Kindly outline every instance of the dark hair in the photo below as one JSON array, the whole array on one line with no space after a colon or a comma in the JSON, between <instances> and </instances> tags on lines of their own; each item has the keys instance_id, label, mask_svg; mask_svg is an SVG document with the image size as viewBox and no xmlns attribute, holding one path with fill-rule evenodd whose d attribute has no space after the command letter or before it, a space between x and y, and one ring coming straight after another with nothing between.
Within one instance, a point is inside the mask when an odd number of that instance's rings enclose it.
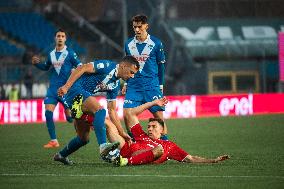
<instances>
[{"instance_id":1,"label":"dark hair","mask_svg":"<svg viewBox=\"0 0 284 189\"><path fill-rule=\"evenodd\" d=\"M141 22L142 24L146 24L148 20L147 16L142 14L141 15L137 15L133 17L132 18L132 22Z\"/></svg>"},{"instance_id":2,"label":"dark hair","mask_svg":"<svg viewBox=\"0 0 284 189\"><path fill-rule=\"evenodd\" d=\"M139 63L136 58L130 55L125 55L127 56L124 56L120 62L125 62L135 65L139 71L140 66Z\"/></svg>"},{"instance_id":3,"label":"dark hair","mask_svg":"<svg viewBox=\"0 0 284 189\"><path fill-rule=\"evenodd\" d=\"M60 28L55 32L55 36L54 34L55 37L58 32L62 32L65 33L66 36L66 32L62 29Z\"/></svg>"},{"instance_id":4,"label":"dark hair","mask_svg":"<svg viewBox=\"0 0 284 189\"><path fill-rule=\"evenodd\" d=\"M164 129L164 121L162 119L156 118L149 118L148 122L150 122L157 121Z\"/></svg>"}]
</instances>

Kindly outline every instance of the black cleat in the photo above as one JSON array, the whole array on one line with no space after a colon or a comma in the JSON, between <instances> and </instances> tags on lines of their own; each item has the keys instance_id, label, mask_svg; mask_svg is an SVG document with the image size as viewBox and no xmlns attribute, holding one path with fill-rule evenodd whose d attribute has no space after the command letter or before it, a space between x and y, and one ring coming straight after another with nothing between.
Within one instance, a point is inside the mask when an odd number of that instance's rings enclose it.
<instances>
[{"instance_id":1,"label":"black cleat","mask_svg":"<svg viewBox=\"0 0 284 189\"><path fill-rule=\"evenodd\" d=\"M121 144L118 142L112 142L114 143L109 143L105 144L105 147L104 145L100 151L100 154L103 159L104 159L104 157L108 155L110 151L112 151L116 149Z\"/></svg>"},{"instance_id":2,"label":"black cleat","mask_svg":"<svg viewBox=\"0 0 284 189\"><path fill-rule=\"evenodd\" d=\"M68 157L63 157L58 153L56 153L53 158L55 160L53 161L58 161L64 164L65 165L73 165L74 164L70 159L69 161Z\"/></svg>"}]
</instances>

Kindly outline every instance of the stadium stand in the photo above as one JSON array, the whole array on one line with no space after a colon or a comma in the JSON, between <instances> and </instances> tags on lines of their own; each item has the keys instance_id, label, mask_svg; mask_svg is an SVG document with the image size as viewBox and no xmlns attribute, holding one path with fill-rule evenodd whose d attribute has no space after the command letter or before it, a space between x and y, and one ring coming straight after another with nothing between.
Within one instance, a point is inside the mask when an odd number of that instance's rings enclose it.
<instances>
[{"instance_id":1,"label":"stadium stand","mask_svg":"<svg viewBox=\"0 0 284 189\"><path fill-rule=\"evenodd\" d=\"M9 34L14 38L19 40L25 43L29 46L35 47L41 51L45 53L54 45L50 46L50 45L53 40L55 31L56 31L56 27L49 22L42 16L36 13L20 13L0 13L0 28L4 31ZM80 54L83 54L87 51L83 48L75 41L71 39L66 43L70 46L77 52Z\"/></svg>"},{"instance_id":2,"label":"stadium stand","mask_svg":"<svg viewBox=\"0 0 284 189\"><path fill-rule=\"evenodd\" d=\"M20 56L24 53L24 49L16 47L16 46L10 43L9 42L9 41L2 39L0 41L0 56Z\"/></svg>"}]
</instances>

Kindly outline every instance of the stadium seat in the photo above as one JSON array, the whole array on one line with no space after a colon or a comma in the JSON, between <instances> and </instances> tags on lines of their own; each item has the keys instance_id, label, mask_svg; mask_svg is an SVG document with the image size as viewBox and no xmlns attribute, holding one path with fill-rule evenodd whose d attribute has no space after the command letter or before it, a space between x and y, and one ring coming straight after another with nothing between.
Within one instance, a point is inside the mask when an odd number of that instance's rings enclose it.
<instances>
[{"instance_id":1,"label":"stadium seat","mask_svg":"<svg viewBox=\"0 0 284 189\"><path fill-rule=\"evenodd\" d=\"M11 44L6 40L1 39L0 42L0 56L19 56L23 54L24 53L24 49L19 48L12 44Z\"/></svg>"},{"instance_id":2,"label":"stadium seat","mask_svg":"<svg viewBox=\"0 0 284 189\"><path fill-rule=\"evenodd\" d=\"M12 37L25 43L30 46L33 46L45 53L49 51L53 46L54 34L56 30L56 27L45 19L44 17L39 14L35 13L0 13L0 28L7 33L9 33ZM81 47L76 41L71 39L66 43L69 45L79 54L84 54L87 50Z\"/></svg>"}]
</instances>

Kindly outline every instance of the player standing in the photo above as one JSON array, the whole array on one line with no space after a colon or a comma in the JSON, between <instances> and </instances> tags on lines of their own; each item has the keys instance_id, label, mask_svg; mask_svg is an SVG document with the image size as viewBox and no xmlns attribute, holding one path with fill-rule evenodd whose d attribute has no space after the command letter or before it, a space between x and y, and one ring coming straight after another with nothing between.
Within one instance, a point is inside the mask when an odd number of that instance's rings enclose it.
<instances>
[{"instance_id":1,"label":"player standing","mask_svg":"<svg viewBox=\"0 0 284 189\"><path fill-rule=\"evenodd\" d=\"M107 104L108 107L110 120L115 124L123 138L127 140L129 136L124 132L119 120L118 116L115 110L116 106L115 100L118 94L120 86L119 78L126 80L134 77L134 75L139 69L139 63L133 56L125 56L118 64L107 60L98 60L81 66L73 71L65 85L59 88L58 93L59 97L64 95L64 101L71 109L73 116L79 119L83 113L90 113L93 118L91 125L93 126L100 149L100 153L102 157L107 155L108 151L117 147L118 143L108 144L106 138L106 131L105 124L106 110L101 107L99 103L93 95L99 92L106 92ZM89 142L89 127L80 127L80 122L75 121L75 125L77 133L77 136L70 141L61 151L54 156L54 160L69 165L73 163L66 157L68 156Z\"/></svg>"},{"instance_id":2,"label":"player standing","mask_svg":"<svg viewBox=\"0 0 284 189\"><path fill-rule=\"evenodd\" d=\"M82 64L81 63L76 54L73 50L69 48L65 45L66 39L66 34L64 30L60 29L55 33L55 41L56 45L54 49L48 54L47 60L43 63L40 62L40 58L37 56L32 56L32 64L38 68L44 71L48 71L50 68L49 79L49 87L46 96L44 100L45 108L45 113L46 123L48 130L49 135L51 140L43 147L46 148L50 148L59 147L59 143L56 136L55 126L53 118L53 113L56 106L59 102L64 106L66 118L68 122L72 122L72 117L71 119L70 111L63 103L62 98L57 96L57 91L59 87L65 84L70 75L72 69Z\"/></svg>"},{"instance_id":3,"label":"player standing","mask_svg":"<svg viewBox=\"0 0 284 189\"><path fill-rule=\"evenodd\" d=\"M125 54L134 56L139 62L140 66L139 72L133 78L129 79L123 88L122 93L126 93L125 97L124 106L124 116L125 124L130 127L129 123L129 119L131 109L147 102L150 102L156 99L163 97L164 74L165 68L165 56L163 46L161 41L157 38L147 33L148 25L147 20L147 16L143 15L137 15L132 18L133 29L135 33L134 37L127 40L125 44ZM163 115L164 107L154 106L149 108L150 112L152 113L155 118L163 119ZM165 126L163 135L166 140L167 129L166 124Z\"/></svg>"}]
</instances>

